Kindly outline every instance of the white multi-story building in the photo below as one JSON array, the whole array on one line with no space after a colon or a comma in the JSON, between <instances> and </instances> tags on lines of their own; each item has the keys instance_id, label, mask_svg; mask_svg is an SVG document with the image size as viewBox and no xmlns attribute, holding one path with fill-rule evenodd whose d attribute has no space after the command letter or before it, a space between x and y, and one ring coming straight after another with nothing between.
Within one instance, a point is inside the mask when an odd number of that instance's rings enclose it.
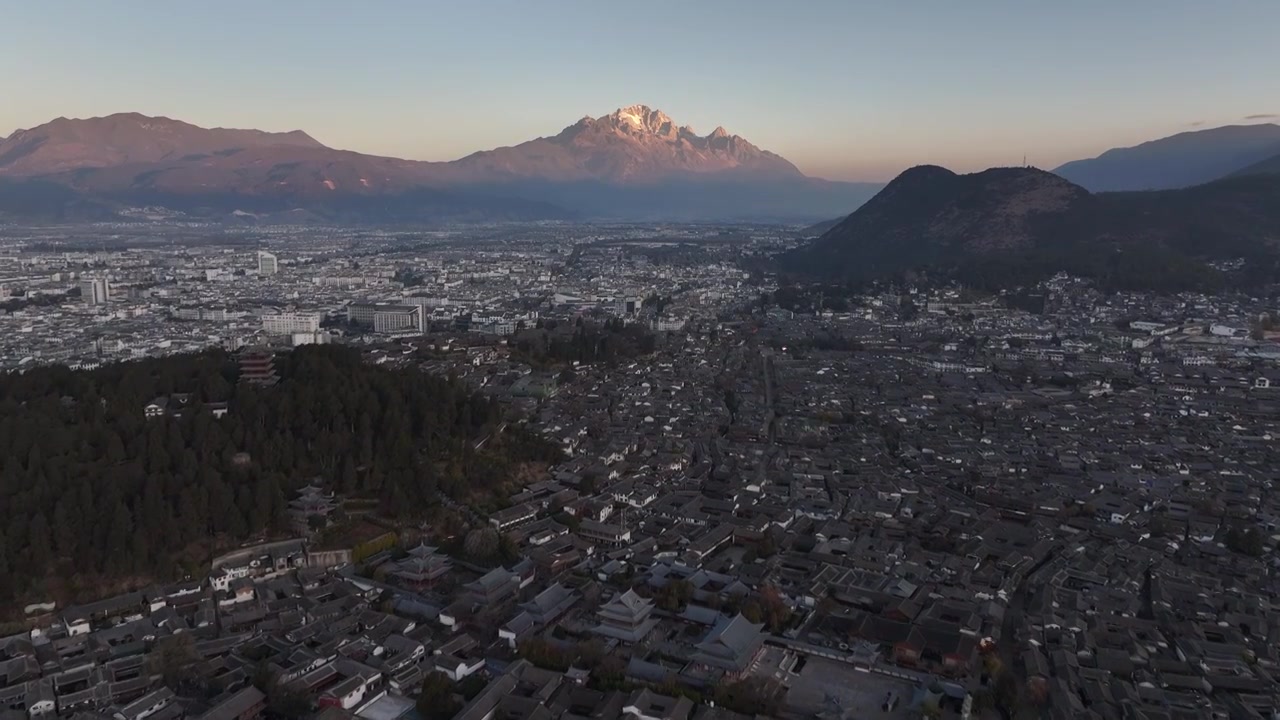
<instances>
[{"instance_id":1,"label":"white multi-story building","mask_svg":"<svg viewBox=\"0 0 1280 720\"><path fill-rule=\"evenodd\" d=\"M82 297L86 304L91 305L100 305L110 302L110 294L111 290L109 280L105 278L86 278L81 281L80 285Z\"/></svg>"},{"instance_id":2,"label":"white multi-story building","mask_svg":"<svg viewBox=\"0 0 1280 720\"><path fill-rule=\"evenodd\" d=\"M314 344L327 344L330 339L330 335L322 331L318 332L294 333L290 335L290 344L295 347L303 345Z\"/></svg>"},{"instance_id":3,"label":"white multi-story building","mask_svg":"<svg viewBox=\"0 0 1280 720\"><path fill-rule=\"evenodd\" d=\"M258 269L258 275L263 276L275 275L279 270L278 258L275 254L265 251L258 251L257 255Z\"/></svg>"},{"instance_id":4,"label":"white multi-story building","mask_svg":"<svg viewBox=\"0 0 1280 720\"><path fill-rule=\"evenodd\" d=\"M450 305L450 300L446 297L424 296L416 296L405 299L410 303L417 305L424 308L431 308L446 307Z\"/></svg>"},{"instance_id":5,"label":"white multi-story building","mask_svg":"<svg viewBox=\"0 0 1280 720\"><path fill-rule=\"evenodd\" d=\"M379 307L373 316L373 327L375 332L384 333L412 330L421 330L422 307L415 305L387 305Z\"/></svg>"},{"instance_id":6,"label":"white multi-story building","mask_svg":"<svg viewBox=\"0 0 1280 720\"><path fill-rule=\"evenodd\" d=\"M364 302L351 302L346 308L348 324L361 326L372 327L375 314L380 306L376 303Z\"/></svg>"},{"instance_id":7,"label":"white multi-story building","mask_svg":"<svg viewBox=\"0 0 1280 720\"><path fill-rule=\"evenodd\" d=\"M269 334L280 335L291 335L295 333L314 333L318 331L320 326L320 315L316 313L283 313L272 315L263 315L262 320L263 331Z\"/></svg>"},{"instance_id":8,"label":"white multi-story building","mask_svg":"<svg viewBox=\"0 0 1280 720\"><path fill-rule=\"evenodd\" d=\"M497 318L481 324L473 324L472 329L477 332L496 335L511 335L515 333L517 329L517 322L509 319Z\"/></svg>"},{"instance_id":9,"label":"white multi-story building","mask_svg":"<svg viewBox=\"0 0 1280 720\"><path fill-rule=\"evenodd\" d=\"M413 330L419 331L423 330L422 307L418 305L399 305L375 303L352 303L347 306L347 319L350 324L373 329L375 332L386 333Z\"/></svg>"},{"instance_id":10,"label":"white multi-story building","mask_svg":"<svg viewBox=\"0 0 1280 720\"><path fill-rule=\"evenodd\" d=\"M664 316L655 319L653 323L654 330L658 332L676 332L682 330L686 323L686 319L681 317L672 317Z\"/></svg>"}]
</instances>

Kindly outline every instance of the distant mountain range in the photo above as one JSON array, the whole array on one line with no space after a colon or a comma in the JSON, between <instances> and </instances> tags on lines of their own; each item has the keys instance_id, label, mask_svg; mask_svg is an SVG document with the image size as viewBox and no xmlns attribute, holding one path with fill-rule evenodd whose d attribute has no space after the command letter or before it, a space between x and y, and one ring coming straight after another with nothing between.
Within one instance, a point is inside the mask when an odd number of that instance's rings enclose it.
<instances>
[{"instance_id":1,"label":"distant mountain range","mask_svg":"<svg viewBox=\"0 0 1280 720\"><path fill-rule=\"evenodd\" d=\"M1280 125L1260 124L1243 126L1229 126L1182 133L1129 148L1112 149L1093 159L1069 162L1056 168L1053 173L1091 192L1116 192L1188 188L1224 178L1263 174L1280 174ZM817 237L827 232L845 219L846 215L805 227L798 232L801 237Z\"/></svg>"},{"instance_id":2,"label":"distant mountain range","mask_svg":"<svg viewBox=\"0 0 1280 720\"><path fill-rule=\"evenodd\" d=\"M1054 173L1093 192L1175 189L1199 185L1228 176L1268 160L1280 157L1280 125L1269 124L1230 126L1182 133L1129 148L1112 149L1095 158L1066 163L1055 169Z\"/></svg>"},{"instance_id":3,"label":"distant mountain range","mask_svg":"<svg viewBox=\"0 0 1280 720\"><path fill-rule=\"evenodd\" d=\"M555 136L535 139L516 146L475 153L448 165L449 170L467 179L491 182L495 180L535 178L560 182L604 181L622 184L638 184L668 180L673 176L690 176L727 173L756 178L803 178L802 173L792 164L776 154L762 150L739 136L731 135L721 126L706 136L699 136L690 126L679 126L663 112L638 104L599 118L584 117Z\"/></svg>"},{"instance_id":4,"label":"distant mountain range","mask_svg":"<svg viewBox=\"0 0 1280 720\"><path fill-rule=\"evenodd\" d=\"M838 183L805 177L792 163L720 128L704 136L645 106L631 106L599 118L584 118L556 135L438 163L373 156L328 148L300 130L283 133L200 127L172 119L128 113L82 120L60 119L0 140L0 214L64 218L101 218L124 206L158 206L208 217L311 217L331 220L426 221L515 220L586 218L721 219L818 219L857 206L880 188L876 184Z\"/></svg>"},{"instance_id":5,"label":"distant mountain range","mask_svg":"<svg viewBox=\"0 0 1280 720\"><path fill-rule=\"evenodd\" d=\"M1054 174L1030 168L999 168L964 176L936 166L920 166L904 172L867 203L811 243L780 257L781 270L813 278L841 281L880 278L916 271L953 276L977 284L1000 288L1030 283L1062 270L1097 279L1102 286L1119 289L1175 290L1219 285L1224 279L1205 264L1207 260L1245 257L1257 279L1276 281L1276 257L1280 249L1280 175L1257 174L1229 178L1190 188L1164 191L1095 194Z\"/></svg>"}]
</instances>

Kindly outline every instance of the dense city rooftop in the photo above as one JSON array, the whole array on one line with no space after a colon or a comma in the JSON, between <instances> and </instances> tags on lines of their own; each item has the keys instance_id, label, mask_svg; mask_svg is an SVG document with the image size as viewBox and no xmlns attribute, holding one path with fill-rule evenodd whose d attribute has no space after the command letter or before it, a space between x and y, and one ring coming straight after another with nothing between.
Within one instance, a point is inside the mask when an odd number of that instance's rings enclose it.
<instances>
[{"instance_id":1,"label":"dense city rooftop","mask_svg":"<svg viewBox=\"0 0 1280 720\"><path fill-rule=\"evenodd\" d=\"M474 441L479 449L516 423L560 447L561 462L523 471L492 493L451 493L409 519L370 508L327 477L295 479L285 535L227 550L194 577L143 578L134 592L106 597L30 597L0 647L0 711L96 718L245 718L292 701L321 715L379 720L446 707L457 717L635 718L848 717L876 706L883 717L992 717L997 706L1017 717L1269 718L1276 714L1279 617L1274 611L1280 500L1273 492L1280 425L1280 361L1272 300L1242 296L1107 294L1063 275L1015 297L945 287L793 288L753 272L747 257L791 242L779 229L546 225L485 231L359 235L229 231L224 245L154 236L60 246L35 230L0 250L0 282L17 303L0 321L0 359L13 370L57 361L79 367L213 346L285 353L294 344L339 343L360 347L366 362L454 377L503 407L508 420ZM172 394L136 411L157 424L196 410ZM264 319L285 314L318 327L280 335L264 330ZM356 323L362 312L405 315L404 324ZM256 254L264 248L279 260L267 275Z\"/></svg>"}]
</instances>

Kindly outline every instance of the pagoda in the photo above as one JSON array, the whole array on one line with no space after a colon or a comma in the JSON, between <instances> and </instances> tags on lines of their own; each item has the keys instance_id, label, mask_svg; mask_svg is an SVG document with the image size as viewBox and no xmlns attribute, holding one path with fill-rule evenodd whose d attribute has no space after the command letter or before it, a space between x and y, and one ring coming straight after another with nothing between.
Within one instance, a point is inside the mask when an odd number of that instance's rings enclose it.
<instances>
[{"instance_id":1,"label":"pagoda","mask_svg":"<svg viewBox=\"0 0 1280 720\"><path fill-rule=\"evenodd\" d=\"M423 591L433 587L451 570L451 563L448 557L439 552L438 548L422 544L409 551L409 557L395 564L389 575L402 587L415 591Z\"/></svg>"},{"instance_id":2,"label":"pagoda","mask_svg":"<svg viewBox=\"0 0 1280 720\"><path fill-rule=\"evenodd\" d=\"M317 516L328 519L329 515L337 508L338 504L332 493L325 493L322 487L310 484L299 490L299 496L288 503L288 511L295 529L305 533L310 529L310 517Z\"/></svg>"},{"instance_id":3,"label":"pagoda","mask_svg":"<svg viewBox=\"0 0 1280 720\"><path fill-rule=\"evenodd\" d=\"M260 349L251 350L247 349L239 354L240 381L259 386L270 386L276 384L279 379L274 367L274 357L271 352Z\"/></svg>"},{"instance_id":4,"label":"pagoda","mask_svg":"<svg viewBox=\"0 0 1280 720\"><path fill-rule=\"evenodd\" d=\"M600 623L592 630L597 634L629 643L636 643L648 635L657 624L658 619L650 617L653 609L653 602L640 596L630 589L600 608L597 613Z\"/></svg>"}]
</instances>

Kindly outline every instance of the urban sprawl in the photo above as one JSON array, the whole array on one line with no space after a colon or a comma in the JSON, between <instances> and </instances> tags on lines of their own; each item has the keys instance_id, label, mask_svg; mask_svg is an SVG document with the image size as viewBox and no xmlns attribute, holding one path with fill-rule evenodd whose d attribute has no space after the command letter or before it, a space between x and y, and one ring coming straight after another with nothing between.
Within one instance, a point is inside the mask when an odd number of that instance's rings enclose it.
<instances>
[{"instance_id":1,"label":"urban sprawl","mask_svg":"<svg viewBox=\"0 0 1280 720\"><path fill-rule=\"evenodd\" d=\"M290 499L295 535L232 549L212 559L207 575L69 606L35 604L0 646L0 719L247 720L292 701L327 720L413 717L680 720L746 718L1001 717L1112 718L1275 718L1280 709L1280 617L1270 605L1278 595L1280 348L1267 301L1240 295L1106 293L1062 275L1015 297L901 282L847 292L783 287L752 261L795 243L794 233L764 226L527 225L439 231L122 225L6 229L0 247L0 366L12 372L56 362L74 368L222 347L268 375L271 353L318 342L360 346L369 362L416 366L463 380L562 448L565 458L492 509L445 503L471 545L500 542L515 549L509 562L485 565L447 541L443 524L396 529L361 515L367 533L345 545L322 541L356 509L318 477ZM582 325L633 328L653 345L606 362L540 363L529 357L529 336L571 339ZM175 394L136 410L160 423L185 402Z\"/></svg>"}]
</instances>

